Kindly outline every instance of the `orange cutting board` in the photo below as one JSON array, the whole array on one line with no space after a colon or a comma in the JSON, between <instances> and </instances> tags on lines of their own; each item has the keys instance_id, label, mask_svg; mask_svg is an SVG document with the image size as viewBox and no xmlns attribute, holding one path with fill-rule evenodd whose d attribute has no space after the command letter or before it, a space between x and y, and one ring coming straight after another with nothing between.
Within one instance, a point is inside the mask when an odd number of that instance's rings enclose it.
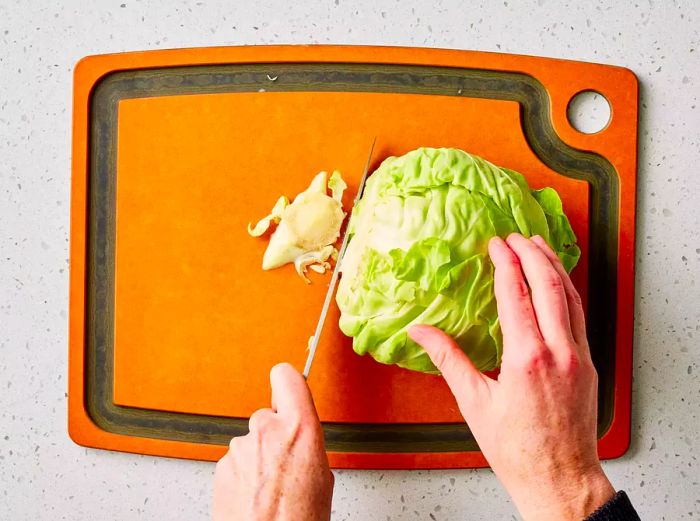
<instances>
[{"instance_id":1,"label":"orange cutting board","mask_svg":"<svg viewBox=\"0 0 700 521\"><path fill-rule=\"evenodd\" d=\"M601 380L600 452L604 458L624 453L629 439L637 79L623 68L537 58L457 51L352 47L248 47L180 50L88 57L76 68L74 113L69 431L78 443L97 447L178 457L216 459L224 453L229 436L245 433L245 419L257 408L269 406L268 369L281 360L302 368L308 339L314 330L330 276L311 274L312 285L305 285L290 266L264 273L259 266L268 240L249 237L246 224L267 214L279 195L295 196L319 170L340 170L349 184L344 203L350 207L372 139L378 138L370 171L388 156L402 154L420 146L457 147L524 174L532 187L554 186L560 194L584 254L572 277L587 303L614 316L612 331L603 315L589 329ZM337 326L338 309L332 306L309 380L334 467L436 467L479 466L485 464L442 378L385 366L355 354ZM613 119L603 131L593 136L577 133L565 118L570 97L587 88L604 93L613 108ZM610 293L605 293L593 282L611 278Z\"/></svg>"}]
</instances>

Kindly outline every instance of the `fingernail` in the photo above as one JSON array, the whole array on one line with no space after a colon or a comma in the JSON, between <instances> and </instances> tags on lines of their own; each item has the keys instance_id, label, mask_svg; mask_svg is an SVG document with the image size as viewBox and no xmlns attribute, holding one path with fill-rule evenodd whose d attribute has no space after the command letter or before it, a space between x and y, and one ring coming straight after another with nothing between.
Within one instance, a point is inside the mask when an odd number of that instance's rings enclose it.
<instances>
[{"instance_id":1,"label":"fingernail","mask_svg":"<svg viewBox=\"0 0 700 521\"><path fill-rule=\"evenodd\" d=\"M542 236L538 235L531 237L532 240L535 244L546 252L547 250L551 250L551 248L547 242Z\"/></svg>"},{"instance_id":2,"label":"fingernail","mask_svg":"<svg viewBox=\"0 0 700 521\"><path fill-rule=\"evenodd\" d=\"M505 246L505 242L502 238L498 236L495 236L490 239L490 242L492 246L501 247Z\"/></svg>"},{"instance_id":3,"label":"fingernail","mask_svg":"<svg viewBox=\"0 0 700 521\"><path fill-rule=\"evenodd\" d=\"M425 327L421 325L412 325L408 330L408 336L417 343L421 344L421 341L425 339L426 334Z\"/></svg>"},{"instance_id":4,"label":"fingernail","mask_svg":"<svg viewBox=\"0 0 700 521\"><path fill-rule=\"evenodd\" d=\"M523 236L519 233L517 232L513 232L509 234L505 242L510 245L510 241L517 237L521 237Z\"/></svg>"},{"instance_id":5,"label":"fingernail","mask_svg":"<svg viewBox=\"0 0 700 521\"><path fill-rule=\"evenodd\" d=\"M290 368L294 369L290 364L285 362L280 362L282 363L278 363L271 368L270 372L270 376L281 371L283 372L288 370Z\"/></svg>"}]
</instances>

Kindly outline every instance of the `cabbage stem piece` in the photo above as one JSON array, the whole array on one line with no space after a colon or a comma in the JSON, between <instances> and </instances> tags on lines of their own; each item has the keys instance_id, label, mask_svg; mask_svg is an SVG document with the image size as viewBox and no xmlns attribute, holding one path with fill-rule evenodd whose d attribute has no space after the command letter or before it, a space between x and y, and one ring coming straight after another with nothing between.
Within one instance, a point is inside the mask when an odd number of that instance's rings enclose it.
<instances>
[{"instance_id":1,"label":"cabbage stem piece","mask_svg":"<svg viewBox=\"0 0 700 521\"><path fill-rule=\"evenodd\" d=\"M337 251L332 245L339 237L341 227L346 215L342 207L342 195L347 186L338 171L334 171L329 180L326 172L321 172L313 178L307 189L297 195L291 204L284 196L280 198L271 213L254 226L249 225L248 230L251 235L257 237L265 233L272 223L277 224L263 257L262 266L263 270L271 270L289 263L294 263L297 274L308 283L311 283L306 274L308 267L319 273L324 273L331 268L328 259L337 257ZM326 190L332 191L330 197Z\"/></svg>"}]
</instances>

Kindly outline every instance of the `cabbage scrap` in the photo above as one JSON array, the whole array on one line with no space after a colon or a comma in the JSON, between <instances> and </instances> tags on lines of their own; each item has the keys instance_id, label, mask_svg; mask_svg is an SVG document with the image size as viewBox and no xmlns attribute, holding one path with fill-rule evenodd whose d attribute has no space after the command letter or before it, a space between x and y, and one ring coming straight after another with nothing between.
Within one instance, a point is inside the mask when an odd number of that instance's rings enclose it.
<instances>
[{"instance_id":1,"label":"cabbage scrap","mask_svg":"<svg viewBox=\"0 0 700 521\"><path fill-rule=\"evenodd\" d=\"M342 196L347 186L345 182L342 178L340 172L336 170L332 174L328 182L328 187L331 191L333 199L342 204Z\"/></svg>"},{"instance_id":2,"label":"cabbage scrap","mask_svg":"<svg viewBox=\"0 0 700 521\"><path fill-rule=\"evenodd\" d=\"M337 258L337 251L332 245L339 237L341 227L346 215L342 207L342 196L347 186L338 171L334 171L329 179L326 172L321 172L314 177L308 188L296 196L291 204L285 196L280 197L269 215L260 220L254 227L249 223L248 231L251 236L258 237L264 234L273 223L277 224L263 257L262 266L263 270L271 270L289 263L294 263L296 271L305 282L311 283L306 275L307 267L318 273L324 273L331 268L328 258ZM331 195L327 195L327 190L331 190Z\"/></svg>"},{"instance_id":3,"label":"cabbage scrap","mask_svg":"<svg viewBox=\"0 0 700 521\"><path fill-rule=\"evenodd\" d=\"M295 268L300 277L310 285L311 282L306 275L307 267L318 273L323 274L325 271L330 269L330 264L327 260L332 254L335 249L331 244L317 251L313 251L305 253L297 257L294 261Z\"/></svg>"},{"instance_id":4,"label":"cabbage scrap","mask_svg":"<svg viewBox=\"0 0 700 521\"><path fill-rule=\"evenodd\" d=\"M273 222L276 224L280 222L284 208L289 205L289 201L286 196L281 196L272 208L271 213L262 219L253 227L251 222L248 225L248 233L254 237L260 237L267 231Z\"/></svg>"}]
</instances>

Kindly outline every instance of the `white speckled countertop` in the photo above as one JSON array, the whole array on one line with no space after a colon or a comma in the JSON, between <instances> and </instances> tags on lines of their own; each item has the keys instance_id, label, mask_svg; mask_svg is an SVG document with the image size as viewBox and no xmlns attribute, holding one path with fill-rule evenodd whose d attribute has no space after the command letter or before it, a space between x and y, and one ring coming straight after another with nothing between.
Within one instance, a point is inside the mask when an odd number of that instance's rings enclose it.
<instances>
[{"instance_id":1,"label":"white speckled countertop","mask_svg":"<svg viewBox=\"0 0 700 521\"><path fill-rule=\"evenodd\" d=\"M68 439L66 427L67 311L71 98L73 65L84 55L144 49L221 45L288 43L382 44L473 49L551 56L623 65L635 71L641 82L639 168L636 326L632 447L624 458L604 464L615 486L626 489L645 519L696 519L700 513L698 417L700 398L700 300L695 278L700 269L700 106L700 3L693 0L618 2L501 1L497 2L345 0L254 3L218 0L154 2L132 0L44 2L0 0L0 518L18 520L207 519L213 464L81 449ZM472 519L515 519L512 505L490 470L417 472L337 471L333 520Z\"/></svg>"}]
</instances>

